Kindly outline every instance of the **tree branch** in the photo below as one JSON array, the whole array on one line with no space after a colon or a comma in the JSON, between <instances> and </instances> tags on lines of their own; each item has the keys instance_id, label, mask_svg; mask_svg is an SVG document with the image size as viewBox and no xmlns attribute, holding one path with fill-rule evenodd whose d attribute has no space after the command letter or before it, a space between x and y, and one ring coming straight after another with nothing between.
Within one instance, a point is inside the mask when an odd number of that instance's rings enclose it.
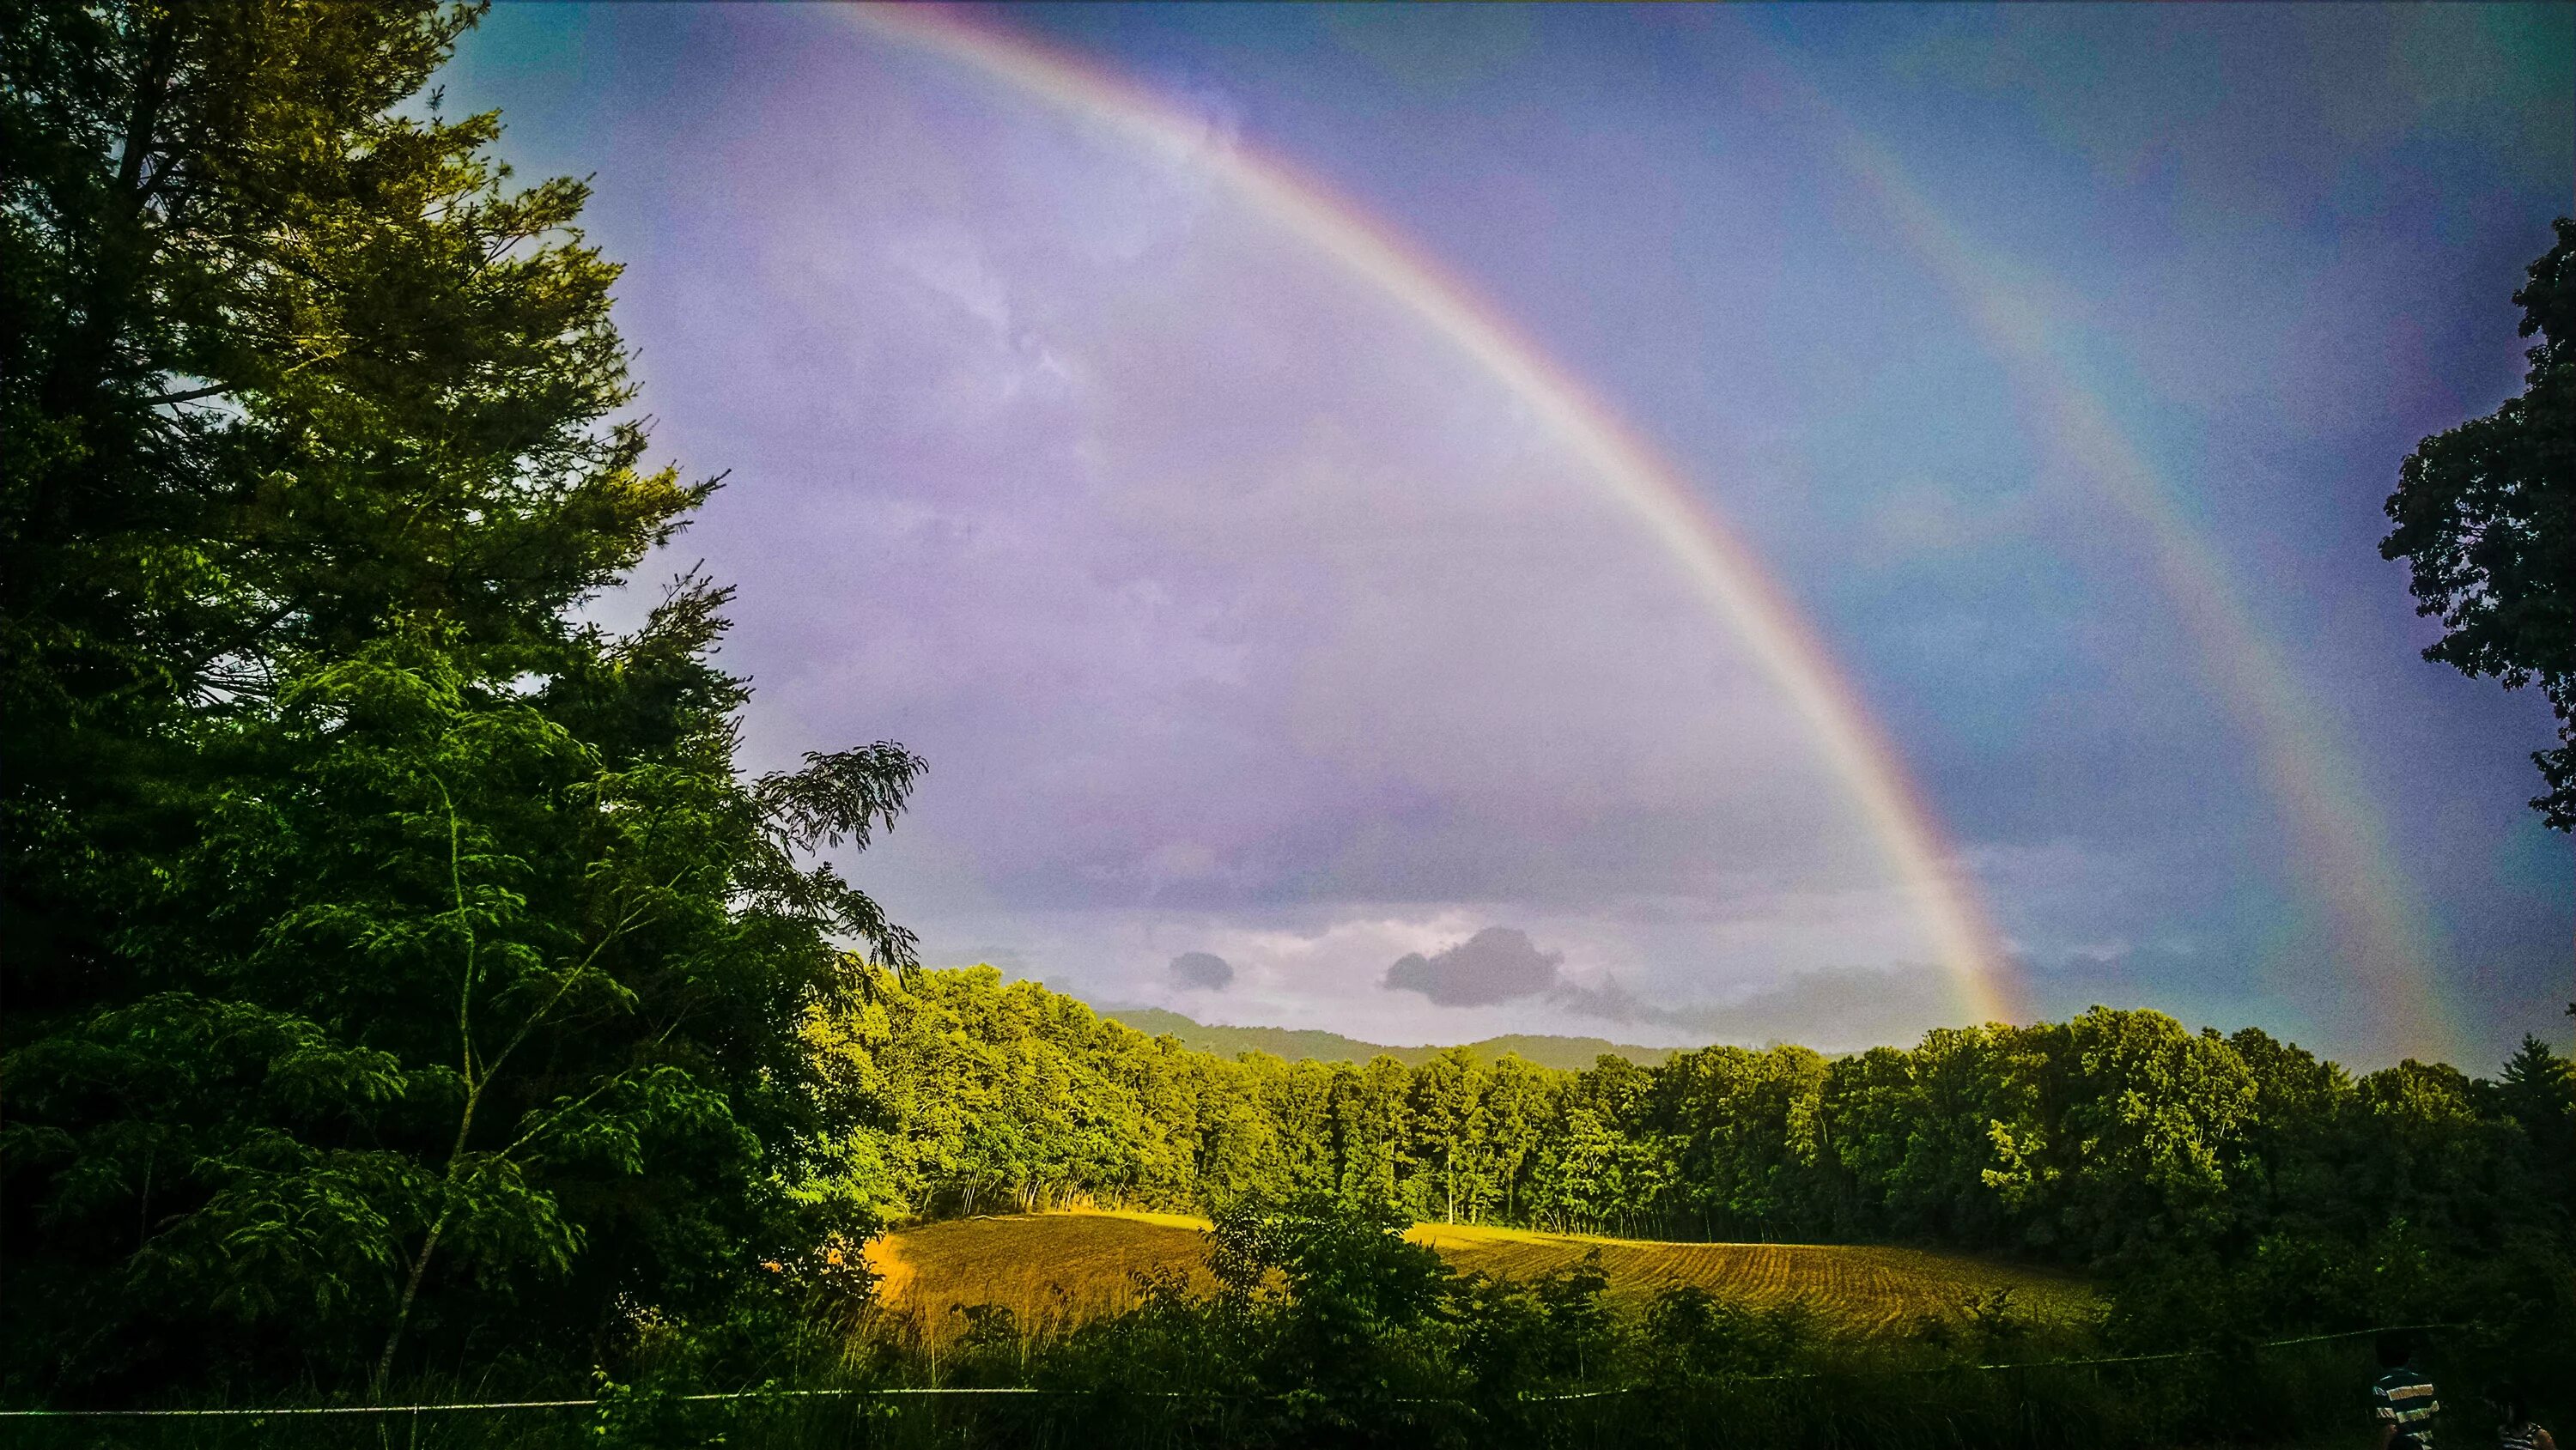
<instances>
[{"instance_id":1,"label":"tree branch","mask_svg":"<svg viewBox=\"0 0 2576 1450\"><path fill-rule=\"evenodd\" d=\"M192 402L232 391L234 385L227 383L218 383L204 387L163 394L148 400L146 406L154 407Z\"/></svg>"},{"instance_id":2,"label":"tree branch","mask_svg":"<svg viewBox=\"0 0 2576 1450\"><path fill-rule=\"evenodd\" d=\"M490 1077L477 1075L471 1024L471 996L477 973L476 955L478 940L461 885L461 822L448 788L435 772L425 772L439 793L448 818L451 883L456 912L468 939L457 1010L462 1078L467 1089L459 1124L440 1182L442 1203L408 1272L405 1287L374 1375L373 1393L380 1401L424 1275L454 1208L453 1189L479 1102Z\"/></svg>"}]
</instances>

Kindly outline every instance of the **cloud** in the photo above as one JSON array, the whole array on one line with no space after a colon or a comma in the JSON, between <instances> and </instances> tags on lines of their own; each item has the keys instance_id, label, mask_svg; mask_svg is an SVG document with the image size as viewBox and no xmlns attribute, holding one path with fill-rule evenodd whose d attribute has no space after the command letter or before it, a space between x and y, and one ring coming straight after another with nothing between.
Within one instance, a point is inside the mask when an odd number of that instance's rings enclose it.
<instances>
[{"instance_id":1,"label":"cloud","mask_svg":"<svg viewBox=\"0 0 2576 1450\"><path fill-rule=\"evenodd\" d=\"M1827 1051L1845 1051L1880 1045L1912 1045L1932 1026L1965 1025L1968 1015L1954 1005L1952 988L1940 970L1927 966L1889 971L1842 969L1801 973L1737 1001L1694 1011L1699 1024L1714 1039L1747 1044L1793 1042Z\"/></svg>"},{"instance_id":2,"label":"cloud","mask_svg":"<svg viewBox=\"0 0 2576 1450\"><path fill-rule=\"evenodd\" d=\"M1382 986L1419 992L1435 1004L1446 1006L1484 1006L1532 996L1559 988L1562 954L1540 952L1521 929L1489 926L1465 941L1430 956L1410 952L1389 967Z\"/></svg>"},{"instance_id":3,"label":"cloud","mask_svg":"<svg viewBox=\"0 0 2576 1450\"><path fill-rule=\"evenodd\" d=\"M1571 1013L1627 1025L1646 1024L1691 1027L1699 1026L1699 1014L1691 1011L1676 1011L1655 1006L1639 998L1615 977L1610 977L1598 988L1569 983L1560 985L1551 995L1551 1001Z\"/></svg>"},{"instance_id":4,"label":"cloud","mask_svg":"<svg viewBox=\"0 0 2576 1450\"><path fill-rule=\"evenodd\" d=\"M1799 973L1729 1003L1667 1008L1640 999L1614 977L1597 988L1568 983L1555 990L1550 1000L1568 1012L1624 1025L1681 1029L1702 1040L1750 1045L1789 1042L1831 1051L1914 1043L1927 1028L1964 1022L1941 975L1929 967L1891 971L1832 969Z\"/></svg>"},{"instance_id":5,"label":"cloud","mask_svg":"<svg viewBox=\"0 0 2576 1450\"><path fill-rule=\"evenodd\" d=\"M1214 991L1226 989L1234 979L1235 969L1222 957L1203 951L1189 951L1176 956L1169 965L1169 972L1173 981L1182 987Z\"/></svg>"},{"instance_id":6,"label":"cloud","mask_svg":"<svg viewBox=\"0 0 2576 1450\"><path fill-rule=\"evenodd\" d=\"M872 890L922 928L964 913L1134 907L1240 913L1320 907L1351 917L1464 909L1481 920L1634 891L1722 901L1741 918L1747 879L1815 889L1875 883L1882 871L1802 717L1658 540L1541 418L1398 304L1220 192L1177 204L1204 165L1097 138L904 72L851 84L828 140L802 133L784 157L743 137L743 166L709 182L724 197L795 195L745 235L686 247L695 280L631 319L655 395L692 400L657 437L761 482L723 495L692 528L686 559L745 582L728 657L763 684L747 738L754 759L791 761L815 739L898 738L936 763L939 783L868 860ZM845 188L772 188L767 178L819 167L866 180ZM1228 145L1222 104L1209 105L1204 146ZM1409 942L1356 964L1371 983ZM1179 941L1134 961L1157 979Z\"/></svg>"}]
</instances>

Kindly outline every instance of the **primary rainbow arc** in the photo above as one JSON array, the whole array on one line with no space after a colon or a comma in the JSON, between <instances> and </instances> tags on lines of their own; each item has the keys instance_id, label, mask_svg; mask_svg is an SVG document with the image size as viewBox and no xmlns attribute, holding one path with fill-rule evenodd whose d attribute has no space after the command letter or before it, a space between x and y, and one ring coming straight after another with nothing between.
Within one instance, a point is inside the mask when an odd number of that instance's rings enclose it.
<instances>
[{"instance_id":1,"label":"primary rainbow arc","mask_svg":"<svg viewBox=\"0 0 2576 1450\"><path fill-rule=\"evenodd\" d=\"M1001 33L928 6L864 6L844 11L881 36L934 53L1138 140L1188 154L1245 204L1395 300L1529 407L1654 536L1751 652L1809 729L1821 757L1847 791L1909 899L1962 1010L1978 1021L2016 1021L2021 1012L1997 937L1898 757L1819 637L1713 507L1605 405L1472 291L1388 227L1281 159L1241 147L1209 148L1202 124L1140 88L1020 36Z\"/></svg>"}]
</instances>

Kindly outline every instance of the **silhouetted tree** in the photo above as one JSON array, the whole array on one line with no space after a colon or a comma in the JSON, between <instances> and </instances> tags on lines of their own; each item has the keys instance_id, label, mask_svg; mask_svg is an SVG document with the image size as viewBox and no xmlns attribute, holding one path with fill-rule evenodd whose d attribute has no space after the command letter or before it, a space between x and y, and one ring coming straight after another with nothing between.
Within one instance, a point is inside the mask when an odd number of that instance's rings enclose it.
<instances>
[{"instance_id":1,"label":"silhouetted tree","mask_svg":"<svg viewBox=\"0 0 2576 1450\"><path fill-rule=\"evenodd\" d=\"M2576 219L2555 221L2556 245L2528 268L2528 282L2512 299L2525 310L2518 334L2542 339L2530 350L2525 392L2489 415L2423 440L2402 467L2400 484L2385 506L2394 527L2380 545L2383 558L2411 560L2411 588L2421 614L2440 617L2447 633L2423 654L2474 677L2495 676L2510 690L2538 680L2558 720L2560 745L2534 754L2548 789L2530 802L2556 830L2576 830Z\"/></svg>"}]
</instances>

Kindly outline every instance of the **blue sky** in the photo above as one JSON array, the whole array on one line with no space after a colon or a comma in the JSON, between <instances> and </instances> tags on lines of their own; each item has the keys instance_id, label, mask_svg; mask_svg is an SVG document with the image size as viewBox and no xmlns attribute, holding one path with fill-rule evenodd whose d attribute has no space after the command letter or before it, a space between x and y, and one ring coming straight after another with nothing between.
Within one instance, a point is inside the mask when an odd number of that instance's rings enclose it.
<instances>
[{"instance_id":1,"label":"blue sky","mask_svg":"<svg viewBox=\"0 0 2576 1450\"><path fill-rule=\"evenodd\" d=\"M1552 1029L1670 1040L1892 1041L1956 1015L1904 904L1784 704L1574 462L1399 309L1209 185L1204 168L877 34L830 7L500 6L449 75L449 109L500 107L521 173L594 174L593 237L628 265L619 306L661 449L730 483L658 570L701 560L742 586L727 661L759 684L748 737L763 758L889 736L931 759L917 811L855 870L940 961L988 960L1098 999L1409 1041ZM2576 13L2544 7L1468 8L1087 6L980 10L975 17L1151 88L1223 146L1285 158L1438 259L1650 439L1736 525L1838 656L1945 826L2046 1012L2106 1001L2276 1029L2362 1063L2393 1050L2388 1001L2351 985L2286 808L2136 528L2050 439L2043 405L1832 144L1832 125L1867 138L2046 327L2059 368L2115 417L2316 709L2300 745L2387 830L2389 881L2418 903L2463 1056L2488 1063L2523 1031L2558 1032L2576 971L2576 858L2527 811L2544 704L2425 664L2401 566L2379 561L2380 505L2412 443L2519 390L2512 292L2576 176ZM1414 953L1491 991L1407 991L1387 970ZM1204 951L1232 966L1225 984L1171 963Z\"/></svg>"}]
</instances>

